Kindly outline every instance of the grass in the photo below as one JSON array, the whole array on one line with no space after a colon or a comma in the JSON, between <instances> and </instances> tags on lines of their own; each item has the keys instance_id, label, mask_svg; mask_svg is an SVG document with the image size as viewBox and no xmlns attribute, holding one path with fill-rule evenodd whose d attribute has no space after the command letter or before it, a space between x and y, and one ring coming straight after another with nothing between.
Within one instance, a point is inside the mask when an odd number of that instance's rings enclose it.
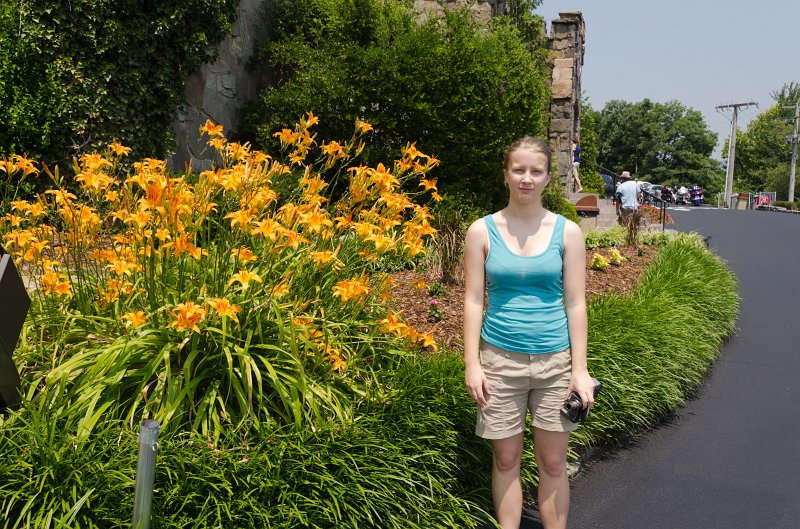
<instances>
[{"instance_id":1,"label":"grass","mask_svg":"<svg viewBox=\"0 0 800 529\"><path fill-rule=\"evenodd\" d=\"M488 443L473 436L475 410L463 387L463 366L458 351L443 351L428 358L409 357L394 368L375 372L374 383L345 420L315 423L315 429L299 430L268 425L222 425L223 434L215 443L196 433L165 433L160 440L154 500L153 527L366 528L457 528L491 526L489 485L491 456ZM632 296L607 296L593 300L589 308L589 363L592 374L604 383L603 392L587 424L572 436L572 452L575 457L661 421L684 402L702 382L725 337L734 330L739 301L736 280L722 261L706 249L699 237L680 235L661 240L663 247ZM89 435L80 435L85 410L72 414L68 408L48 408L45 399L6 418L0 430L0 520L5 527L70 528L118 527L130 524L136 463L136 436L125 422L106 420L101 412ZM527 490L537 481L531 445L526 445L522 477ZM664 322L670 322L672 333L662 333Z\"/></svg>"}]
</instances>

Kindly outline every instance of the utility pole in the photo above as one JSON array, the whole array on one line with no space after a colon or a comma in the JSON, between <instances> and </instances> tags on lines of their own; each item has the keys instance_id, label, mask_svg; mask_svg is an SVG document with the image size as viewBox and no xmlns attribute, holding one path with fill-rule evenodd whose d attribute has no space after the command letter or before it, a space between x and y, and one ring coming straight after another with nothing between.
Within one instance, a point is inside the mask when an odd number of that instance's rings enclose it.
<instances>
[{"instance_id":1,"label":"utility pole","mask_svg":"<svg viewBox=\"0 0 800 529\"><path fill-rule=\"evenodd\" d=\"M783 108L795 108L795 114L793 120L794 124L793 133L787 140L792 146L791 163L788 196L788 202L794 202L795 174L795 170L797 158L797 144L800 143L800 138L798 135L798 121L800 121L800 101L797 101L794 106L784 106Z\"/></svg>"},{"instance_id":2,"label":"utility pole","mask_svg":"<svg viewBox=\"0 0 800 529\"><path fill-rule=\"evenodd\" d=\"M717 111L722 111L731 108L733 109L733 116L731 122L731 131L729 143L726 178L723 202L726 208L731 208L730 200L732 192L734 170L735 152L737 124L737 120L739 108L746 108L750 106L754 106L758 107L757 103L752 101L747 103L740 103L716 106Z\"/></svg>"}]
</instances>

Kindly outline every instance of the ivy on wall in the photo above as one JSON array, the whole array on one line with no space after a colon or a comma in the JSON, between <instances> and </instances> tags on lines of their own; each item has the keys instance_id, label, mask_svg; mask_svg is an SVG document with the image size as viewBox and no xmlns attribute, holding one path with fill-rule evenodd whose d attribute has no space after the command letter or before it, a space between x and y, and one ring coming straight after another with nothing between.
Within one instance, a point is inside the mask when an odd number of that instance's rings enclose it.
<instances>
[{"instance_id":1,"label":"ivy on wall","mask_svg":"<svg viewBox=\"0 0 800 529\"><path fill-rule=\"evenodd\" d=\"M187 76L212 57L213 47L228 33L234 17L237 0L74 0L67 1L37 0L19 0L0 7L0 93L0 153L23 151L46 161L64 160L82 149L96 148L115 138L131 146L142 156L166 156L171 146L171 127Z\"/></svg>"}]
</instances>

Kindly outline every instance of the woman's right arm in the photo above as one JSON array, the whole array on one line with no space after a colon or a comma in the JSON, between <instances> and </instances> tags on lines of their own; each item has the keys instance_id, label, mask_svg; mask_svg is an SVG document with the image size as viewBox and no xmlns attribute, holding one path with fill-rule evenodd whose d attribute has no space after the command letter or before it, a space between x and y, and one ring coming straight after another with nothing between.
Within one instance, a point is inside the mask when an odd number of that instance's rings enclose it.
<instances>
[{"instance_id":1,"label":"woman's right arm","mask_svg":"<svg viewBox=\"0 0 800 529\"><path fill-rule=\"evenodd\" d=\"M479 352L480 334L483 316L484 296L484 263L486 258L488 237L485 222L482 218L471 225L467 232L464 246L465 264L465 289L463 325L464 331L465 382L470 395L478 404L481 408L485 408L488 404L486 399L490 393L489 383L480 364Z\"/></svg>"}]
</instances>

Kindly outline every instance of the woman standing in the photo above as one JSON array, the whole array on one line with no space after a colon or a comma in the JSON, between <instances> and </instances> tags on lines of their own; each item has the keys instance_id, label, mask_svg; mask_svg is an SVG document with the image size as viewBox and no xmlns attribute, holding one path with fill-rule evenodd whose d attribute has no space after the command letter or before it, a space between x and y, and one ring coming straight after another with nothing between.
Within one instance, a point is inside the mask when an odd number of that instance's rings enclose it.
<instances>
[{"instance_id":1,"label":"woman standing","mask_svg":"<svg viewBox=\"0 0 800 529\"><path fill-rule=\"evenodd\" d=\"M539 470L538 504L544 529L566 528L569 505L569 487L566 465L569 432L578 427L560 414L560 408L570 391L575 391L587 407L593 404L593 384L587 368L587 319L585 297L585 250L582 232L576 224L545 209L542 204L542 192L550 180L551 153L546 143L536 138L524 137L511 145L505 153L504 180L509 192L508 207L473 223L467 233L465 243L466 288L464 314L465 382L471 396L479 406L476 434L492 441L493 453L492 489L497 521L505 529L518 528L521 520L522 502L520 468L528 409L532 416L536 462ZM484 280L488 291L488 303L484 317Z\"/></svg>"}]
</instances>

